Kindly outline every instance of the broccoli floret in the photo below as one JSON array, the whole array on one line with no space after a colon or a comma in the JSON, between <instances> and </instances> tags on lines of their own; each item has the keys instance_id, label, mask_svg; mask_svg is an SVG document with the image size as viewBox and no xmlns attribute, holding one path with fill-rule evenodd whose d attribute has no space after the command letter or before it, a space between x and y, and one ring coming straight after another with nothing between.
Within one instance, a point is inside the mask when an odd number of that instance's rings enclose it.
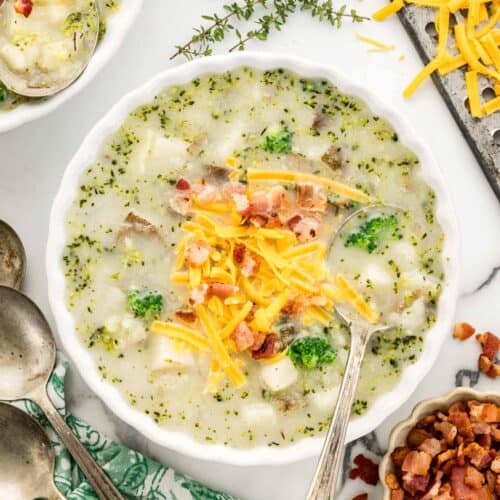
<instances>
[{"instance_id":1,"label":"broccoli floret","mask_svg":"<svg viewBox=\"0 0 500 500\"><path fill-rule=\"evenodd\" d=\"M286 154L290 152L292 148L292 144L293 132L289 131L285 126L284 128L277 130L266 135L264 140L263 149L268 152L279 154Z\"/></svg>"},{"instance_id":2,"label":"broccoli floret","mask_svg":"<svg viewBox=\"0 0 500 500\"><path fill-rule=\"evenodd\" d=\"M299 365L307 369L311 369L318 368L324 365L333 363L335 361L337 354L335 350L326 339L319 337L308 336L297 339L290 346L288 353L294 365Z\"/></svg>"},{"instance_id":3,"label":"broccoli floret","mask_svg":"<svg viewBox=\"0 0 500 500\"><path fill-rule=\"evenodd\" d=\"M367 250L370 254L379 246L380 242L384 239L400 240L403 237L398 227L398 222L396 216L393 214L386 216L382 216L371 219L364 223L357 232L350 234L345 243L345 247L356 247Z\"/></svg>"},{"instance_id":4,"label":"broccoli floret","mask_svg":"<svg viewBox=\"0 0 500 500\"><path fill-rule=\"evenodd\" d=\"M157 317L163 308L163 296L159 293L148 290L133 290L128 295L128 303L132 311L136 316L152 318Z\"/></svg>"}]
</instances>

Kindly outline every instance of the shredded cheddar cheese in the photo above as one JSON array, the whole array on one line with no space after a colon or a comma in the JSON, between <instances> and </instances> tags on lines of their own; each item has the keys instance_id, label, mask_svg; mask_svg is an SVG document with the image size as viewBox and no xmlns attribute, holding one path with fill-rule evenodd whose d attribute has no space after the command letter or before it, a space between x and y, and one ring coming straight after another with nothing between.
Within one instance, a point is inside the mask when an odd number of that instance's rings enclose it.
<instances>
[{"instance_id":1,"label":"shredded cheddar cheese","mask_svg":"<svg viewBox=\"0 0 500 500\"><path fill-rule=\"evenodd\" d=\"M380 51L389 51L394 49L396 45L389 45L368 37L358 34L356 34L357 39L372 46L373 47L375 47L375 50Z\"/></svg>"},{"instance_id":2,"label":"shredded cheddar cheese","mask_svg":"<svg viewBox=\"0 0 500 500\"><path fill-rule=\"evenodd\" d=\"M478 118L498 111L498 104L495 97L488 102L482 102L481 89L490 87L497 89L500 84L500 31L498 24L500 17L500 5L498 0L405 0L409 3L424 7L437 9L435 27L438 34L435 56L414 78L403 92L404 98L410 98L422 83L436 71L443 76L467 65L465 73L465 86L472 116ZM399 2L393 1L372 15L375 20L382 21L405 6L403 0ZM457 24L451 29L450 14L460 10L465 20Z\"/></svg>"},{"instance_id":3,"label":"shredded cheddar cheese","mask_svg":"<svg viewBox=\"0 0 500 500\"><path fill-rule=\"evenodd\" d=\"M378 313L372 309L370 305L365 300L352 286L343 275L336 275L336 282L344 298L350 303L351 303L356 310L364 319L370 323L375 324L378 319Z\"/></svg>"},{"instance_id":4,"label":"shredded cheddar cheese","mask_svg":"<svg viewBox=\"0 0 500 500\"><path fill-rule=\"evenodd\" d=\"M292 183L301 181L306 182L314 182L322 185L332 192L361 203L369 203L371 200L370 196L363 192L341 183L328 178L307 173L291 171L267 170L249 169L247 173L248 182L257 181L279 181Z\"/></svg>"}]
</instances>

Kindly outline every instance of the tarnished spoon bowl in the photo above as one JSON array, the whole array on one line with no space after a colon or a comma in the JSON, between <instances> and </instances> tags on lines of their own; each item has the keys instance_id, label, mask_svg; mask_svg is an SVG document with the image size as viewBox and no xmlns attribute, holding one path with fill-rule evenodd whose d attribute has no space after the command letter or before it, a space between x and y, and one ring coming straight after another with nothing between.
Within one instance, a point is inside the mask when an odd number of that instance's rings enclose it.
<instances>
[{"instance_id":1,"label":"tarnished spoon bowl","mask_svg":"<svg viewBox=\"0 0 500 500\"><path fill-rule=\"evenodd\" d=\"M34 401L42 410L54 429L58 434L101 500L123 500L122 496L110 480L73 433L53 405L47 395L46 386L56 360L56 348L50 327L39 308L29 299L19 292L11 288L0 286L0 400L15 401L13 400L28 399ZM7 498L0 495L0 499Z\"/></svg>"},{"instance_id":2,"label":"tarnished spoon bowl","mask_svg":"<svg viewBox=\"0 0 500 500\"><path fill-rule=\"evenodd\" d=\"M12 500L43 498L49 500L60 500L64 498L55 487L53 479L55 454L50 441L47 436L38 424L24 412L8 404L0 403L0 498Z\"/></svg>"},{"instance_id":3,"label":"tarnished spoon bowl","mask_svg":"<svg viewBox=\"0 0 500 500\"><path fill-rule=\"evenodd\" d=\"M5 222L0 219L0 285L18 289L21 287L25 276L26 264L26 254L22 243L16 232Z\"/></svg>"},{"instance_id":4,"label":"tarnished spoon bowl","mask_svg":"<svg viewBox=\"0 0 500 500\"><path fill-rule=\"evenodd\" d=\"M0 60L0 81L10 90L17 94L28 97L49 97L69 87L83 72L87 66L94 52L98 42L99 36L100 17L97 0L90 0L87 5L88 11L83 12L85 21L81 23L83 29L73 32L73 43L76 51L78 46L80 63L70 73L61 76L58 68L43 75L43 79L38 74L36 78L27 73L16 72L11 69L1 57ZM13 2L9 0L0 2L0 19L7 9L13 9ZM0 22L0 40L2 37L2 30L6 28ZM36 3L33 9L37 8Z\"/></svg>"}]
</instances>

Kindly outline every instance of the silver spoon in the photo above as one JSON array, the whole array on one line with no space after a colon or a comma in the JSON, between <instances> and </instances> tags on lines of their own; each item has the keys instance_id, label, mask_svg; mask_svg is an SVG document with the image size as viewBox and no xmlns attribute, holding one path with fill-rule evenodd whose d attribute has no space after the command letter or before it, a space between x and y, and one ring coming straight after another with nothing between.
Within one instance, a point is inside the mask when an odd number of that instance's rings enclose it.
<instances>
[{"instance_id":1,"label":"silver spoon","mask_svg":"<svg viewBox=\"0 0 500 500\"><path fill-rule=\"evenodd\" d=\"M55 408L47 395L46 386L56 360L56 348L50 327L38 307L28 298L16 290L0 286L0 399L6 401L26 399L33 401L40 407L94 489L100 499L107 500L123 500L122 496L72 432Z\"/></svg>"},{"instance_id":2,"label":"silver spoon","mask_svg":"<svg viewBox=\"0 0 500 500\"><path fill-rule=\"evenodd\" d=\"M312 482L306 500L331 500L338 486L342 470L345 440L362 363L368 342L374 333L390 329L393 327L379 323L371 324L364 320L359 315L346 305L336 304L335 310L342 320L350 329L351 344L348 358L334 413L325 440ZM343 244L347 235L364 222L378 214L392 214L401 211L396 207L371 206L360 209L347 218L332 238L328 251L329 257L335 255L335 247L339 242Z\"/></svg>"},{"instance_id":3,"label":"silver spoon","mask_svg":"<svg viewBox=\"0 0 500 500\"><path fill-rule=\"evenodd\" d=\"M43 498L47 500L65 500L57 489L53 480L55 455L51 442L40 426L29 416L24 412L9 404L0 403L0 495L4 498Z\"/></svg>"},{"instance_id":4,"label":"silver spoon","mask_svg":"<svg viewBox=\"0 0 500 500\"><path fill-rule=\"evenodd\" d=\"M4 59L0 56L0 81L10 90L19 95L30 97L46 97L51 96L63 90L72 84L83 72L87 66L96 48L99 36L100 17L97 0L87 2L87 9L81 13L82 17L81 28L76 29L72 32L74 52L78 52L78 61L81 63L76 65L75 70L61 78L57 68L51 73L33 76L28 72L16 71L10 68ZM13 13L13 2L9 1L0 2L0 18L10 15L21 15ZM0 40L2 36L2 32L5 28L7 23L1 23L0 28ZM37 7L36 3L33 8L33 13ZM7 9L12 9L8 14Z\"/></svg>"},{"instance_id":5,"label":"silver spoon","mask_svg":"<svg viewBox=\"0 0 500 500\"><path fill-rule=\"evenodd\" d=\"M15 231L5 222L0 219L0 285L18 289L20 288L24 279L26 266L26 256L23 244Z\"/></svg>"}]
</instances>

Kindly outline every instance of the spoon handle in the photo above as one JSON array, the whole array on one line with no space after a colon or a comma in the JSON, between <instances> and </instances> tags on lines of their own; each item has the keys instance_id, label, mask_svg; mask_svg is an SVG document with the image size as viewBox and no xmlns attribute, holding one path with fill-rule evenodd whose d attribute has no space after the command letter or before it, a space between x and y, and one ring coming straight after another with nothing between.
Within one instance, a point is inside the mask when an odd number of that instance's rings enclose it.
<instances>
[{"instance_id":1,"label":"spoon handle","mask_svg":"<svg viewBox=\"0 0 500 500\"><path fill-rule=\"evenodd\" d=\"M355 392L363 358L369 336L365 332L361 333L355 330L354 324L351 328L351 346L347 363L336 406L317 466L315 474L307 496L307 500L330 500L335 492L338 484L342 469L345 439L348 425L350 419Z\"/></svg>"},{"instance_id":2,"label":"spoon handle","mask_svg":"<svg viewBox=\"0 0 500 500\"><path fill-rule=\"evenodd\" d=\"M52 426L63 442L89 482L94 489L100 500L124 500L124 498L118 491L112 482L91 456L85 448L76 437L50 401L45 389L39 392L34 400L38 404L45 414Z\"/></svg>"}]
</instances>

